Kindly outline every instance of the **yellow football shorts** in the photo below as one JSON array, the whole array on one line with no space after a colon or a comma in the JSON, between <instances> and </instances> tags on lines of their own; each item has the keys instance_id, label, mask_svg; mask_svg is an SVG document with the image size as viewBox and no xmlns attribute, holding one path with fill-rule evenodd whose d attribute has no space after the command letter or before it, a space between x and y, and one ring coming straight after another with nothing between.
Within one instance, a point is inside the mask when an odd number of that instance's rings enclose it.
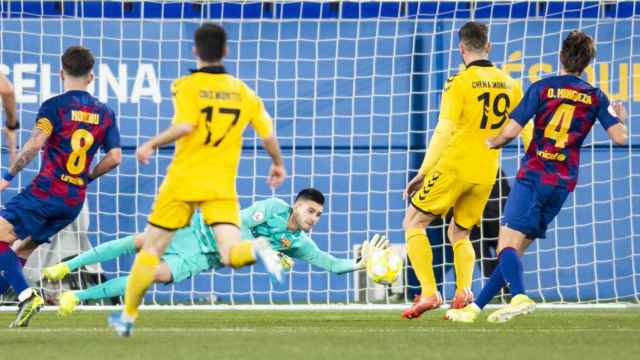
<instances>
[{"instance_id":1,"label":"yellow football shorts","mask_svg":"<svg viewBox=\"0 0 640 360\"><path fill-rule=\"evenodd\" d=\"M149 223L157 227L169 230L176 230L187 226L195 209L199 208L206 223L210 225L225 223L240 227L240 206L237 199L214 199L196 202L192 201L185 201L176 199L172 190L163 183L157 195L150 215L148 219Z\"/></svg>"},{"instance_id":2,"label":"yellow football shorts","mask_svg":"<svg viewBox=\"0 0 640 360\"><path fill-rule=\"evenodd\" d=\"M475 184L460 180L451 174L443 173L437 170L432 170L427 174L421 187L410 199L411 204L420 211L440 216L445 215L449 208L453 207L454 219L456 223L463 228L470 229L480 222L483 212L490 195L493 185L479 184Z\"/></svg>"}]
</instances>

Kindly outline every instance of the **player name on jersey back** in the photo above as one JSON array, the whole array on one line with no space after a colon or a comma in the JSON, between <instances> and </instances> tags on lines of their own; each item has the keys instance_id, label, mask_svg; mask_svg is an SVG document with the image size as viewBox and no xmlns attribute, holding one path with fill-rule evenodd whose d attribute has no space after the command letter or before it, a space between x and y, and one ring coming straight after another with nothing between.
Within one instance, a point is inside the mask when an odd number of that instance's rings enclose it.
<instances>
[{"instance_id":1,"label":"player name on jersey back","mask_svg":"<svg viewBox=\"0 0 640 360\"><path fill-rule=\"evenodd\" d=\"M503 81L492 81L482 80L472 81L471 85L473 89L483 88L492 89L510 89L513 87L512 86Z\"/></svg>"},{"instance_id":2,"label":"player name on jersey back","mask_svg":"<svg viewBox=\"0 0 640 360\"><path fill-rule=\"evenodd\" d=\"M235 101L239 102L242 101L242 97L240 93L236 92L221 91L201 90L199 92L199 97L203 99L216 100L222 100Z\"/></svg>"},{"instance_id":3,"label":"player name on jersey back","mask_svg":"<svg viewBox=\"0 0 640 360\"><path fill-rule=\"evenodd\" d=\"M71 110L71 120L73 121L85 123L93 125L96 125L100 123L100 115L97 113L88 112L84 111L77 110L73 110L72 112Z\"/></svg>"},{"instance_id":4,"label":"player name on jersey back","mask_svg":"<svg viewBox=\"0 0 640 360\"><path fill-rule=\"evenodd\" d=\"M549 88L547 91L547 98L552 99L565 99L583 103L583 104L592 105L592 99L591 94L587 94L576 91L578 90L567 88Z\"/></svg>"}]
</instances>

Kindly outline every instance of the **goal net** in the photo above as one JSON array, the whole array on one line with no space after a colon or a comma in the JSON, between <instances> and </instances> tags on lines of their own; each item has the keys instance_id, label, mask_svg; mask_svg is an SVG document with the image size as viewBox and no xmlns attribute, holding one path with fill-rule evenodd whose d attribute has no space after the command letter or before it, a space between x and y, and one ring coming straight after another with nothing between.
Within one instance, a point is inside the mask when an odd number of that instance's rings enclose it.
<instances>
[{"instance_id":1,"label":"goal net","mask_svg":"<svg viewBox=\"0 0 640 360\"><path fill-rule=\"evenodd\" d=\"M614 99L623 101L630 113L631 145L614 148L597 124L582 149L579 185L549 229L546 240L535 241L524 257L525 283L529 295L540 302L638 302L640 282L640 217L639 136L636 115L640 110L640 23L637 4L594 1L538 2L254 2L86 1L13 1L0 3L0 68L15 85L21 124L20 144L28 139L40 101L61 92L59 57L67 46L81 44L90 48L97 57L93 93L113 107L118 117L125 156L121 167L90 185L88 240L94 245L143 231L154 196L172 156L172 148L162 149L149 165L141 166L134 160L135 147L169 126L172 113L170 83L196 66L192 52L194 30L205 20L223 24L229 36L229 53L224 62L228 72L244 80L261 97L273 117L290 176L281 188L272 193L265 181L270 160L251 131L247 131L237 185L242 206L275 196L291 203L299 190L312 186L326 193L325 213L311 235L320 248L339 258L352 258L359 243L377 233L385 233L401 252L405 238L401 226L406 204L402 199L403 188L418 168L437 121L443 83L461 68L457 30L468 20L482 21L490 27L491 61L527 86L534 80L558 72L560 43L570 30L580 29L590 34L597 42L597 58L584 76ZM410 267L393 287L373 286L363 274L332 275L298 260L281 285L273 285L262 265L236 270L223 269L205 273L175 285L155 285L148 294L146 304L334 304L407 302L420 290ZM444 297L451 300L454 290L451 250L443 238L446 229L439 224L428 229L434 248L434 266ZM479 292L495 259L495 238L488 231L501 216L499 211L483 220L473 290ZM67 234L64 246L39 253L38 258L54 251L56 260L79 252L84 231ZM507 180L512 180L523 152L517 144L504 149L502 169ZM31 180L40 164L35 160L1 196L4 203ZM102 273L108 278L129 274L131 256L102 264ZM9 156L3 152L1 166L6 170ZM506 186L500 187L502 201L507 195Z\"/></svg>"}]
</instances>

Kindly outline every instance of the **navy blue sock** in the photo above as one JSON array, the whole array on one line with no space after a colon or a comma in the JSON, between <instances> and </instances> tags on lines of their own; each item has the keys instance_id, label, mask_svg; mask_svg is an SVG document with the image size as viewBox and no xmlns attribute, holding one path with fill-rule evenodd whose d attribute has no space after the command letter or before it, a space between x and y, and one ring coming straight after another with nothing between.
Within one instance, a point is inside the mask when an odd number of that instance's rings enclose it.
<instances>
[{"instance_id":1,"label":"navy blue sock","mask_svg":"<svg viewBox=\"0 0 640 360\"><path fill-rule=\"evenodd\" d=\"M8 282L3 278L5 277L0 276L0 295L4 294L8 289L10 286Z\"/></svg>"},{"instance_id":2,"label":"navy blue sock","mask_svg":"<svg viewBox=\"0 0 640 360\"><path fill-rule=\"evenodd\" d=\"M499 267L501 270L504 278L510 287L511 293L514 296L520 294L524 294L523 267L520 257L514 248L510 247L503 249L499 255Z\"/></svg>"},{"instance_id":3,"label":"navy blue sock","mask_svg":"<svg viewBox=\"0 0 640 360\"><path fill-rule=\"evenodd\" d=\"M0 295L4 294L8 289L10 286L10 285L4 277L0 276ZM26 261L26 259L19 258L18 257L21 268L24 268Z\"/></svg>"},{"instance_id":4,"label":"navy blue sock","mask_svg":"<svg viewBox=\"0 0 640 360\"><path fill-rule=\"evenodd\" d=\"M493 298L506 284L505 280L502 273L500 266L497 266L494 270L491 276L488 281L483 288L481 292L474 302L482 310Z\"/></svg>"},{"instance_id":5,"label":"navy blue sock","mask_svg":"<svg viewBox=\"0 0 640 360\"><path fill-rule=\"evenodd\" d=\"M23 273L20 260L7 243L3 242L0 242L0 270L3 274L4 279L7 281L17 294L19 294L24 290L28 288L28 285Z\"/></svg>"}]
</instances>

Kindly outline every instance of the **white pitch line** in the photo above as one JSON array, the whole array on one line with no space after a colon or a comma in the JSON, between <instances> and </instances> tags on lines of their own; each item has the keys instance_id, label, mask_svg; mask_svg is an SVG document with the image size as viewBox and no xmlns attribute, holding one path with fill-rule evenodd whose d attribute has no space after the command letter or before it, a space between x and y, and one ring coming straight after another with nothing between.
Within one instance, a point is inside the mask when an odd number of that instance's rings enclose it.
<instances>
[{"instance_id":1,"label":"white pitch line","mask_svg":"<svg viewBox=\"0 0 640 360\"><path fill-rule=\"evenodd\" d=\"M334 329L312 328L284 327L247 328L186 328L182 327L178 328L149 328L142 327L134 329L134 333L180 333L184 334L203 333L257 333L261 332L270 333L290 334L309 333L325 333L358 334L362 333L369 334L382 333L386 334L393 333L507 333L525 333L529 334L540 333L571 333L580 332L584 333L593 332L621 333L632 332L636 332L640 329L634 328L612 328L608 329L596 328L568 328L536 329L526 328L522 329L516 328L471 328L459 327L447 329L422 328L371 329ZM113 331L107 327L101 328L68 328L37 328L15 329L0 329L0 333L22 332L26 334L31 333L109 333Z\"/></svg>"},{"instance_id":2,"label":"white pitch line","mask_svg":"<svg viewBox=\"0 0 640 360\"><path fill-rule=\"evenodd\" d=\"M164 311L266 311L400 311L411 305L409 304L333 304L311 305L235 305L220 304L216 305L145 305L141 306L141 310L145 311L150 310L155 311L159 310ZM630 303L590 304L564 304L542 303L536 305L536 309L545 310L626 310L631 309L636 310L640 309L640 304ZM76 310L91 311L121 311L123 306L110 306L94 305L92 306L78 306ZM16 306L0 306L0 313L5 312L16 312ZM57 310L57 306L45 306L41 311L52 311ZM489 304L485 309L496 309L504 306L497 304ZM441 307L442 310L449 308L446 305Z\"/></svg>"}]
</instances>

